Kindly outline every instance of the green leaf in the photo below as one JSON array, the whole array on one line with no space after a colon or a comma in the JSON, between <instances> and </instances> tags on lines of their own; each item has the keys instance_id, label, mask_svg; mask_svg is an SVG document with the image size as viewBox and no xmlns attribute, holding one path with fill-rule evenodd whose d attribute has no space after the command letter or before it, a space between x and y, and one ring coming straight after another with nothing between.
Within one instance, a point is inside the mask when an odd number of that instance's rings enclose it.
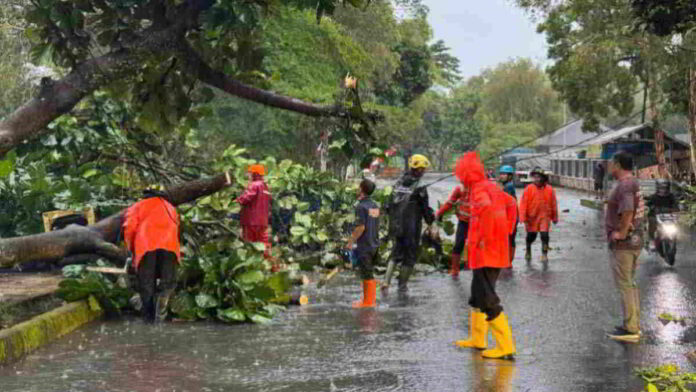
<instances>
[{"instance_id":1,"label":"green leaf","mask_svg":"<svg viewBox=\"0 0 696 392\"><path fill-rule=\"evenodd\" d=\"M255 284L259 282L263 281L264 277L263 273L257 269L252 271L248 271L240 275L237 280L241 283L247 285Z\"/></svg>"},{"instance_id":2,"label":"green leaf","mask_svg":"<svg viewBox=\"0 0 696 392\"><path fill-rule=\"evenodd\" d=\"M296 212L294 215L295 222L300 224L305 227L308 228L312 226L312 220L310 216L299 212Z\"/></svg>"},{"instance_id":3,"label":"green leaf","mask_svg":"<svg viewBox=\"0 0 696 392\"><path fill-rule=\"evenodd\" d=\"M329 240L328 236L324 231L320 231L316 236L318 241L321 242L325 242Z\"/></svg>"},{"instance_id":4,"label":"green leaf","mask_svg":"<svg viewBox=\"0 0 696 392\"><path fill-rule=\"evenodd\" d=\"M90 169L83 173L83 178L89 178L94 176L98 174L100 172L96 169Z\"/></svg>"},{"instance_id":5,"label":"green leaf","mask_svg":"<svg viewBox=\"0 0 696 392\"><path fill-rule=\"evenodd\" d=\"M209 308L214 308L220 305L217 299L212 296L208 294L203 293L199 293L195 298L196 303L198 307L206 309Z\"/></svg>"},{"instance_id":6,"label":"green leaf","mask_svg":"<svg viewBox=\"0 0 696 392\"><path fill-rule=\"evenodd\" d=\"M290 230L290 234L291 232L292 236L297 237L302 236L307 234L307 230L305 227L299 226L292 226Z\"/></svg>"},{"instance_id":7,"label":"green leaf","mask_svg":"<svg viewBox=\"0 0 696 392\"><path fill-rule=\"evenodd\" d=\"M272 320L270 318L257 314L253 314L250 318L252 322L259 324L267 324L271 323Z\"/></svg>"},{"instance_id":8,"label":"green leaf","mask_svg":"<svg viewBox=\"0 0 696 392\"><path fill-rule=\"evenodd\" d=\"M5 178L11 174L14 169L14 165L13 162L8 159L6 159L0 161L0 178Z\"/></svg>"},{"instance_id":9,"label":"green leaf","mask_svg":"<svg viewBox=\"0 0 696 392\"><path fill-rule=\"evenodd\" d=\"M261 242L252 242L251 244L255 250L259 251L260 252L264 252L265 250L265 244Z\"/></svg>"},{"instance_id":10,"label":"green leaf","mask_svg":"<svg viewBox=\"0 0 696 392\"><path fill-rule=\"evenodd\" d=\"M659 392L658 388L653 384L652 383L648 383L646 387L646 391L649 392Z\"/></svg>"},{"instance_id":11,"label":"green leaf","mask_svg":"<svg viewBox=\"0 0 696 392\"><path fill-rule=\"evenodd\" d=\"M228 308L223 310L218 308L217 315L218 319L228 322L232 322L234 321L239 322L243 322L246 318L244 312L238 308Z\"/></svg>"}]
</instances>

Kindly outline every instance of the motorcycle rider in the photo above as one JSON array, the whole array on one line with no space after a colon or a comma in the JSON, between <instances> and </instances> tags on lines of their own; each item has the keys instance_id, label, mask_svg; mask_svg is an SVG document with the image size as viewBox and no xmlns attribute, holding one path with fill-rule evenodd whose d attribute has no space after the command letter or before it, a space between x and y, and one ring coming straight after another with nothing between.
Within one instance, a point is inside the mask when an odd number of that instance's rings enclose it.
<instances>
[{"instance_id":1,"label":"motorcycle rider","mask_svg":"<svg viewBox=\"0 0 696 392\"><path fill-rule=\"evenodd\" d=\"M670 181L663 179L658 179L656 182L656 193L646 198L645 205L649 208L648 213L648 224L649 238L653 240L653 244L657 246L654 242L656 238L655 234L657 229L657 214L662 213L670 213L678 211L679 207L677 199L671 191L671 186Z\"/></svg>"}]
</instances>

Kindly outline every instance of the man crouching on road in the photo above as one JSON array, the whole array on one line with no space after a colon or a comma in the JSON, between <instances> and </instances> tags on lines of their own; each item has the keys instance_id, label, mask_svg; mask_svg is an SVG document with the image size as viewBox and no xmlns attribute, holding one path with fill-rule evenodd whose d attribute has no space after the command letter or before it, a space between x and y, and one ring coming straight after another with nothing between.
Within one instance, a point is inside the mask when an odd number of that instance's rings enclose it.
<instances>
[{"instance_id":1,"label":"man crouching on road","mask_svg":"<svg viewBox=\"0 0 696 392\"><path fill-rule=\"evenodd\" d=\"M608 171L617 181L607 200L605 223L611 257L610 262L615 282L620 293L624 318L623 324L608 334L610 338L627 342L638 342L640 337L640 316L639 291L635 278L642 243L642 222L644 211L644 207L640 192L639 181L632 175L633 163L632 156L625 152L617 152L609 163Z\"/></svg>"}]
</instances>

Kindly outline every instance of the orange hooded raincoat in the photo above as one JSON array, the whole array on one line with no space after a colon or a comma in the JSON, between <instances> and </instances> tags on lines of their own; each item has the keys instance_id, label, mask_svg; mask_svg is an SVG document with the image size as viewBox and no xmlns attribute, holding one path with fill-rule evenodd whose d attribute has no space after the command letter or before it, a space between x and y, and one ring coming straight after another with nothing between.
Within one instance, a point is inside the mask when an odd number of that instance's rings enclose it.
<instances>
[{"instance_id":1,"label":"orange hooded raincoat","mask_svg":"<svg viewBox=\"0 0 696 392\"><path fill-rule=\"evenodd\" d=\"M469 267L475 269L487 267L494 268L506 268L510 266L509 253L509 236L512 225L508 215L509 208L504 192L486 178L483 165L477 153L471 152L463 155L459 159L455 168L455 174L465 186L470 188L470 203L471 213L467 243Z\"/></svg>"},{"instance_id":2,"label":"orange hooded raincoat","mask_svg":"<svg viewBox=\"0 0 696 392\"><path fill-rule=\"evenodd\" d=\"M167 250L176 254L178 263L180 256L179 229L179 218L174 206L164 199L159 197L150 197L134 204L127 209L123 225L124 233L124 239L128 248L134 254L133 263L136 270L145 253L159 249Z\"/></svg>"},{"instance_id":3,"label":"orange hooded raincoat","mask_svg":"<svg viewBox=\"0 0 696 392\"><path fill-rule=\"evenodd\" d=\"M535 183L527 186L523 194L520 204L520 221L524 223L526 228L527 232L550 232L550 222L558 223L557 201L554 189L549 184L545 184L543 188L539 188Z\"/></svg>"}]
</instances>

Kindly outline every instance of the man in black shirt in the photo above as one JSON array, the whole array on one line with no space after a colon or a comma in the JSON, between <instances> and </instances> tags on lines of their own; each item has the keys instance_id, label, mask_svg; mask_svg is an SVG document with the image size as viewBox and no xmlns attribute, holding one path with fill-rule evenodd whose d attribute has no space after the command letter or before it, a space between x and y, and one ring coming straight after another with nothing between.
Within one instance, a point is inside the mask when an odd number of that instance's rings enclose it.
<instances>
[{"instance_id":1,"label":"man in black shirt","mask_svg":"<svg viewBox=\"0 0 696 392\"><path fill-rule=\"evenodd\" d=\"M376 186L372 181L365 179L360 183L358 199L359 201L356 210L356 226L353 231L351 236L346 244L346 249L352 249L354 243L358 243L355 252L358 260L363 289L363 299L353 303L353 308L374 307L376 298L376 281L373 275L373 268L374 260L378 257L379 243L379 221L380 211L379 207L370 197L374 191Z\"/></svg>"},{"instance_id":2,"label":"man in black shirt","mask_svg":"<svg viewBox=\"0 0 696 392\"><path fill-rule=\"evenodd\" d=\"M409 170L400 177L395 184L390 200L386 207L389 218L389 236L393 239L392 259L389 263L387 273L382 288L386 289L390 283L391 274L396 264L401 264L398 278L399 290L404 293L407 289L407 284L418 257L423 219L429 226L435 221L435 215L433 209L429 206L427 189L420 186L420 180L431 163L426 157L420 154L414 154L409 159Z\"/></svg>"}]
</instances>

